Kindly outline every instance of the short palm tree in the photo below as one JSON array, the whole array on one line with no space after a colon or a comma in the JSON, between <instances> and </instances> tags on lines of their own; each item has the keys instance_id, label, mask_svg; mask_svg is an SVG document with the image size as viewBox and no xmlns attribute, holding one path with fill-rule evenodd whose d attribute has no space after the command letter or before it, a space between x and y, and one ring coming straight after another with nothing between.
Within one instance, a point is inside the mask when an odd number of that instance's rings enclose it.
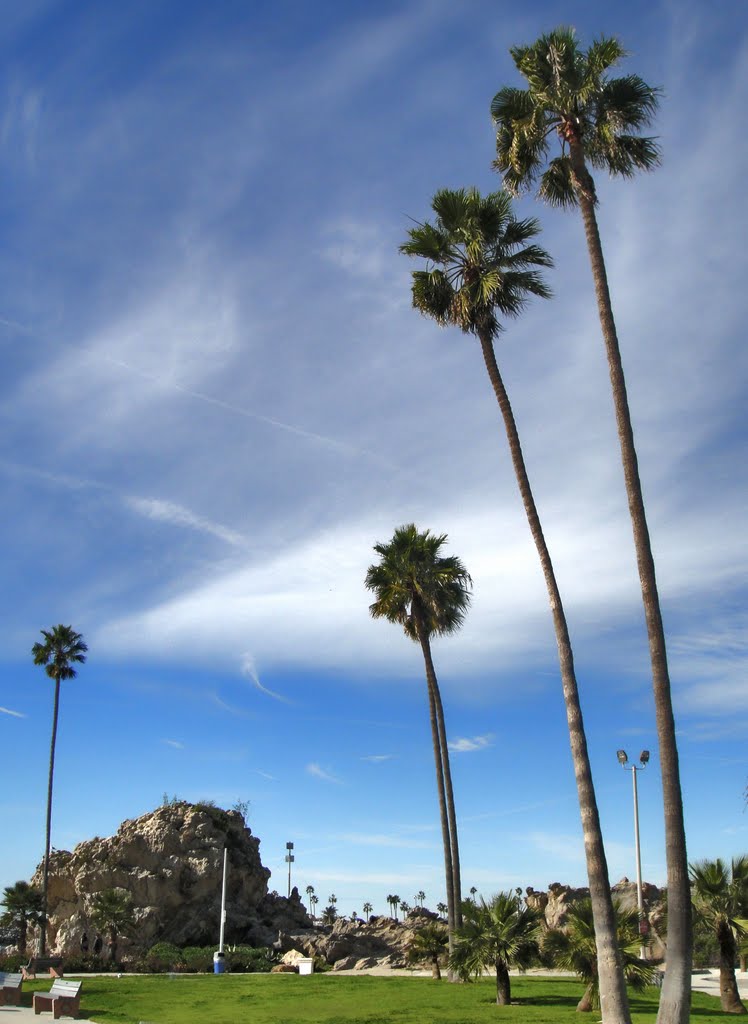
<instances>
[{"instance_id":1,"label":"short palm tree","mask_svg":"<svg viewBox=\"0 0 748 1024\"><path fill-rule=\"evenodd\" d=\"M416 931L407 951L408 960L412 963L429 962L432 968L432 976L436 981L441 979L440 961L448 951L449 936L448 929L436 923L430 923L423 926Z\"/></svg>"},{"instance_id":2,"label":"short palm tree","mask_svg":"<svg viewBox=\"0 0 748 1024\"><path fill-rule=\"evenodd\" d=\"M576 973L586 985L585 989L576 1009L584 1013L600 1007L599 977L593 915L589 898L570 905L563 928L552 929L545 933L542 943L543 954L555 968ZM657 970L655 964L639 959L640 940L638 909L623 910L616 901L614 907L616 914L618 939L626 982L632 988L638 991L653 983Z\"/></svg>"},{"instance_id":3,"label":"short palm tree","mask_svg":"<svg viewBox=\"0 0 748 1024\"><path fill-rule=\"evenodd\" d=\"M321 918L323 924L333 924L337 919L338 915L336 907L334 904L329 904L323 911Z\"/></svg>"},{"instance_id":4,"label":"short palm tree","mask_svg":"<svg viewBox=\"0 0 748 1024\"><path fill-rule=\"evenodd\" d=\"M690 865L694 911L713 931L717 939L720 953L720 995L722 1010L727 1013L742 1014L747 1012L740 998L736 981L735 964L739 951L740 942L746 938L746 919L748 915L748 855L733 859L729 867L719 858L713 861L705 860Z\"/></svg>"},{"instance_id":5,"label":"short palm tree","mask_svg":"<svg viewBox=\"0 0 748 1024\"><path fill-rule=\"evenodd\" d=\"M42 892L25 881L18 881L13 886L5 887L3 893L2 905L5 909L0 918L0 923L5 927L13 928L18 934L18 951L23 955L26 951L27 944L28 926L38 924L41 920L42 903L43 899Z\"/></svg>"},{"instance_id":6,"label":"short palm tree","mask_svg":"<svg viewBox=\"0 0 748 1024\"><path fill-rule=\"evenodd\" d=\"M35 643L31 649L35 665L44 666L47 675L55 681L52 729L50 749L46 821L45 853L43 867L42 900L39 951L43 955L46 949L48 882L51 835L51 821L55 752L59 709L60 681L76 678L77 672L73 665L85 662L88 648L81 635L70 627L59 624L50 630L41 630L44 641Z\"/></svg>"},{"instance_id":7,"label":"short palm tree","mask_svg":"<svg viewBox=\"0 0 748 1024\"><path fill-rule=\"evenodd\" d=\"M692 953L692 936L688 868L678 756L664 631L624 374L595 209L598 200L589 167L627 178L658 166L661 156L656 140L639 134L651 123L658 106L659 91L634 74L613 78L609 73L626 55L618 39L602 37L583 51L572 29L559 28L528 46L514 47L509 51L528 88L503 88L494 98L491 109L497 132L497 168L502 174L505 188L514 196L537 185L538 196L553 205L581 210L597 299L599 317L606 350L649 643L664 801L669 910L666 972L658 1016L658 1024L687 1024L689 1017ZM551 158L551 141L558 142L557 154Z\"/></svg>"},{"instance_id":8,"label":"short palm tree","mask_svg":"<svg viewBox=\"0 0 748 1024\"><path fill-rule=\"evenodd\" d=\"M532 241L540 230L536 219L515 220L509 195L502 192L482 197L476 189L437 192L431 204L437 220L411 229L401 252L427 260L427 269L413 272L413 306L442 326L454 326L477 337L503 420L519 489L546 583L554 625L582 824L589 882L595 916L601 964L601 986L606 1024L628 1024L630 1015L617 942L609 879L577 684L571 642L559 587L531 488L512 408L497 362L494 343L502 328L500 317L517 317L532 294L543 297L549 294L539 269L551 265L550 256Z\"/></svg>"},{"instance_id":9,"label":"short palm tree","mask_svg":"<svg viewBox=\"0 0 748 1024\"><path fill-rule=\"evenodd\" d=\"M107 933L108 939L109 958L112 963L117 962L117 949L119 937L131 933L135 926L135 918L130 893L120 888L110 888L101 891L92 898L90 917L93 924L101 931Z\"/></svg>"},{"instance_id":10,"label":"short palm tree","mask_svg":"<svg viewBox=\"0 0 748 1024\"><path fill-rule=\"evenodd\" d=\"M514 968L527 968L538 952L537 931L540 919L539 911L527 907L513 892L497 893L488 903L482 897L479 902L466 901L463 907L463 927L457 931L454 949L450 957L450 965L465 981L472 976L480 977L485 969L494 969L496 977L496 1003L507 1006L511 1000L509 969Z\"/></svg>"},{"instance_id":11,"label":"short palm tree","mask_svg":"<svg viewBox=\"0 0 748 1024\"><path fill-rule=\"evenodd\" d=\"M369 607L374 618L383 617L402 626L406 635L419 644L424 658L443 843L450 938L460 919L459 905L461 894L459 848L454 797L443 707L431 652L431 637L455 633L460 628L470 603L471 577L458 557L441 554L448 537L418 530L413 523L397 528L390 543L374 545L381 562L369 567L364 582L377 598Z\"/></svg>"}]
</instances>

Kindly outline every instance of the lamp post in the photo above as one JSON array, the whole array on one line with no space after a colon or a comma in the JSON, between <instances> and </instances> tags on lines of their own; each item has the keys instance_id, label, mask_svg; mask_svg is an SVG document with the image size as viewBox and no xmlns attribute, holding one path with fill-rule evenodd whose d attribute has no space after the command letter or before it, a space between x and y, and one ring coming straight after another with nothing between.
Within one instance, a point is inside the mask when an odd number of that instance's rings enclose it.
<instances>
[{"instance_id":1,"label":"lamp post","mask_svg":"<svg viewBox=\"0 0 748 1024\"><path fill-rule=\"evenodd\" d=\"M291 852L294 848L294 842L286 842L286 848L287 852L285 858L286 863L288 863L288 896L290 899L291 889L291 865L295 860L294 856Z\"/></svg>"},{"instance_id":2,"label":"lamp post","mask_svg":"<svg viewBox=\"0 0 748 1024\"><path fill-rule=\"evenodd\" d=\"M633 787L634 827L636 861L637 899L639 922L639 929L642 943L640 947L640 958L644 959L646 955L646 949L644 943L644 939L649 930L648 924L644 911L642 883L640 836L639 828L637 772L644 769L650 758L649 750L642 750L639 757L640 764L628 763L626 750L618 749L617 754L618 761L625 770L631 770Z\"/></svg>"}]
</instances>

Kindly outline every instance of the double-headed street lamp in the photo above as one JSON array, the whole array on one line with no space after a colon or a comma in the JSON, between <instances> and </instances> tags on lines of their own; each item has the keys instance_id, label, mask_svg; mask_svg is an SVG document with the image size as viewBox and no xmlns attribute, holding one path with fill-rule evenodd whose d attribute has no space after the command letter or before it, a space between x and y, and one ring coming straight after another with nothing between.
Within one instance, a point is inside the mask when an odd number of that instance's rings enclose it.
<instances>
[{"instance_id":1,"label":"double-headed street lamp","mask_svg":"<svg viewBox=\"0 0 748 1024\"><path fill-rule=\"evenodd\" d=\"M640 951L640 958L645 959L646 951L643 940L649 930L644 912L642 882L638 803L637 772L644 769L650 758L649 750L642 750L639 757L640 764L628 763L628 757L625 750L620 749L616 752L618 760L622 767L632 772L633 790L635 847L636 855L637 889L637 900L639 920L639 929L642 940Z\"/></svg>"}]
</instances>

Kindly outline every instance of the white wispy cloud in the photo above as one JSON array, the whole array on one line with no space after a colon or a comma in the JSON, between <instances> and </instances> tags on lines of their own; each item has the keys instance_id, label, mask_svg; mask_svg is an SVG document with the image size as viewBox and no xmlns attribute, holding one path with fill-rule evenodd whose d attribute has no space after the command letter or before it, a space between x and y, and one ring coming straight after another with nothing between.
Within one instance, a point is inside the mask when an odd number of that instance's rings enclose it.
<instances>
[{"instance_id":1,"label":"white wispy cloud","mask_svg":"<svg viewBox=\"0 0 748 1024\"><path fill-rule=\"evenodd\" d=\"M344 833L337 836L338 841L347 842L357 846L366 846L411 849L435 849L435 844L420 840L408 838L396 835L379 833Z\"/></svg>"},{"instance_id":2,"label":"white wispy cloud","mask_svg":"<svg viewBox=\"0 0 748 1024\"><path fill-rule=\"evenodd\" d=\"M175 749L179 749L180 750L185 749L185 744L179 741L171 739L163 739L163 743Z\"/></svg>"},{"instance_id":3,"label":"white wispy cloud","mask_svg":"<svg viewBox=\"0 0 748 1024\"><path fill-rule=\"evenodd\" d=\"M250 679L258 691L278 701L288 704L292 703L289 699L266 687L261 683L254 660L250 654L244 654L242 661L242 673Z\"/></svg>"},{"instance_id":4,"label":"white wispy cloud","mask_svg":"<svg viewBox=\"0 0 748 1024\"><path fill-rule=\"evenodd\" d=\"M464 737L448 742L448 746L451 751L462 753L463 752L472 752L488 748L493 745L493 734L486 734L470 738Z\"/></svg>"},{"instance_id":5,"label":"white wispy cloud","mask_svg":"<svg viewBox=\"0 0 748 1024\"><path fill-rule=\"evenodd\" d=\"M28 716L24 713L20 712L4 707L0 707L0 713L19 718L24 718Z\"/></svg>"},{"instance_id":6,"label":"white wispy cloud","mask_svg":"<svg viewBox=\"0 0 748 1024\"><path fill-rule=\"evenodd\" d=\"M246 546L247 541L241 534L224 526L212 522L175 503L161 499L130 496L125 499L127 506L137 513L155 521L174 526L193 529L213 536L233 546L241 547Z\"/></svg>"},{"instance_id":7,"label":"white wispy cloud","mask_svg":"<svg viewBox=\"0 0 748 1024\"><path fill-rule=\"evenodd\" d=\"M263 770L258 769L254 769L255 774L256 774L267 780L272 781L277 781L277 777Z\"/></svg>"},{"instance_id":8,"label":"white wispy cloud","mask_svg":"<svg viewBox=\"0 0 748 1024\"><path fill-rule=\"evenodd\" d=\"M365 755L360 757L360 760L371 763L382 763L393 759L397 756L393 754L376 754L374 755Z\"/></svg>"},{"instance_id":9,"label":"white wispy cloud","mask_svg":"<svg viewBox=\"0 0 748 1024\"><path fill-rule=\"evenodd\" d=\"M311 762L307 764L305 769L308 774L323 781L333 783L339 784L343 781L328 770L322 768L320 764L316 762Z\"/></svg>"}]
</instances>

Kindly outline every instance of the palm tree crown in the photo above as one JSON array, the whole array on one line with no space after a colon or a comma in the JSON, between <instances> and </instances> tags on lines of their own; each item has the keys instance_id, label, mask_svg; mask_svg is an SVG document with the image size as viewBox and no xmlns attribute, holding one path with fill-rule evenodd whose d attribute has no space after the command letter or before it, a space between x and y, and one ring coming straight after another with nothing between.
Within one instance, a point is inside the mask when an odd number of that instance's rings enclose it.
<instances>
[{"instance_id":1,"label":"palm tree crown","mask_svg":"<svg viewBox=\"0 0 748 1024\"><path fill-rule=\"evenodd\" d=\"M578 146L591 166L618 176L630 177L640 170L650 170L660 163L660 151L655 139L637 134L650 124L658 106L659 90L648 85L638 76L609 77L608 72L627 55L617 38L601 38L582 51L573 29L561 27L539 38L533 45L510 48L514 63L527 82L528 89L505 87L496 94L490 108L497 130L497 158L494 166L502 173L505 188L515 196L537 184L538 196L555 206L575 206L580 188L594 201L594 186L589 176L582 176L571 151ZM560 154L549 159L552 137L559 140Z\"/></svg>"},{"instance_id":2,"label":"palm tree crown","mask_svg":"<svg viewBox=\"0 0 748 1024\"><path fill-rule=\"evenodd\" d=\"M76 677L75 663L85 663L88 648L81 635L70 627L59 624L50 630L41 630L45 642L36 642L31 649L35 665L44 666L47 675L57 681L68 680Z\"/></svg>"},{"instance_id":3,"label":"palm tree crown","mask_svg":"<svg viewBox=\"0 0 748 1024\"><path fill-rule=\"evenodd\" d=\"M434 535L427 529L421 533L413 523L395 529L391 542L374 544L374 551L381 556L380 562L369 567L365 580L366 587L377 595L370 607L371 616L402 625L406 635L415 641L419 642L418 621L422 622L426 635L447 635L458 630L463 621L470 602L471 577L458 557L440 555L441 550L447 539L446 535Z\"/></svg>"},{"instance_id":4,"label":"palm tree crown","mask_svg":"<svg viewBox=\"0 0 748 1024\"><path fill-rule=\"evenodd\" d=\"M497 315L515 317L522 311L530 294L548 298L550 292L535 267L551 267L552 261L546 250L528 242L541 231L536 218L518 220L513 217L510 195L502 191L483 196L474 188L457 190L441 189L434 195L431 206L437 218L434 223L421 224L410 230L408 240L399 249L406 255L427 259L429 268L412 273L412 298L414 307L443 326L451 325L492 341L502 329Z\"/></svg>"}]
</instances>

